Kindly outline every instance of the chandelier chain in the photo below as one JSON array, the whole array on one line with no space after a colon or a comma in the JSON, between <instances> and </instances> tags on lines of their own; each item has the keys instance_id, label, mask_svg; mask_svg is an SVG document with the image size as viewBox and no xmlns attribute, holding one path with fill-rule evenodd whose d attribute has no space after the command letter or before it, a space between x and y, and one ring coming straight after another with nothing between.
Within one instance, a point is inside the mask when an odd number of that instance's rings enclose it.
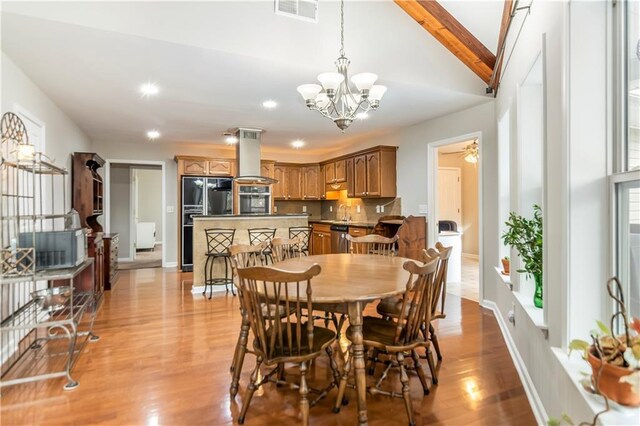
<instances>
[{"instance_id":1,"label":"chandelier chain","mask_svg":"<svg viewBox=\"0 0 640 426\"><path fill-rule=\"evenodd\" d=\"M345 57L344 44L344 0L341 0L341 11L340 9L341 17L341 48L339 54L340 52L341 57Z\"/></svg>"}]
</instances>

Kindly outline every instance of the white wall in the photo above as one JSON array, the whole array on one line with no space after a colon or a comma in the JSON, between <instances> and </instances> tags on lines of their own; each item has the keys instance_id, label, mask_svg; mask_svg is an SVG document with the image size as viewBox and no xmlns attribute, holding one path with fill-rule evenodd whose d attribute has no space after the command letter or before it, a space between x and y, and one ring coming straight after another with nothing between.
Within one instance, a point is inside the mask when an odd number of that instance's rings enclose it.
<instances>
[{"instance_id":1,"label":"white wall","mask_svg":"<svg viewBox=\"0 0 640 426\"><path fill-rule=\"evenodd\" d=\"M510 158L511 169L507 172L501 168L500 178L508 176L513 184L528 165L526 157L518 160L518 89L541 49L543 33L546 38L546 55L545 90L546 119L543 175L544 243L545 247L544 268L546 320L548 327L548 338L530 319L507 286L496 276L484 282L488 306L495 304L522 363L538 397L535 405L548 415L557 417L566 412L576 421L590 420L593 415L581 392L564 370L552 351L552 347L566 348L567 341L573 337L585 337L596 319L606 318L601 300L606 276L608 244L607 231L608 226L606 173L607 167L607 67L610 62L606 44L610 23L607 16L611 3L603 1L588 2L573 1L569 2L534 2L500 87L496 100L496 117L500 117L501 159ZM519 195L518 188L500 181L501 197L507 191L511 196L511 209L517 208ZM508 323L507 315L515 307L515 324ZM504 250L497 239L491 251ZM502 221L505 212L499 211Z\"/></svg>"},{"instance_id":2,"label":"white wall","mask_svg":"<svg viewBox=\"0 0 640 426\"><path fill-rule=\"evenodd\" d=\"M53 159L57 165L64 166L71 171L71 154L75 151L90 151L91 143L89 139L77 125L43 92L34 83L6 54L2 53L1 99L2 113L15 111L16 104L20 106L45 124L45 153ZM71 208L71 179L70 176L67 180L67 207Z\"/></svg>"},{"instance_id":3,"label":"white wall","mask_svg":"<svg viewBox=\"0 0 640 426\"><path fill-rule=\"evenodd\" d=\"M122 259L127 259L131 257L131 169L129 165L117 164L112 164L110 170L110 188L109 192L110 202L109 206L110 210L110 223L109 232L119 234L119 250L118 257Z\"/></svg>"},{"instance_id":4,"label":"white wall","mask_svg":"<svg viewBox=\"0 0 640 426\"><path fill-rule=\"evenodd\" d=\"M162 170L158 167L153 168L149 167L141 168L134 165L134 171L137 175L138 187L137 193L138 197L138 222L151 222L155 223L156 234L155 239L156 243L161 243L163 238L162 229L162 214L163 210L162 199Z\"/></svg>"}]
</instances>

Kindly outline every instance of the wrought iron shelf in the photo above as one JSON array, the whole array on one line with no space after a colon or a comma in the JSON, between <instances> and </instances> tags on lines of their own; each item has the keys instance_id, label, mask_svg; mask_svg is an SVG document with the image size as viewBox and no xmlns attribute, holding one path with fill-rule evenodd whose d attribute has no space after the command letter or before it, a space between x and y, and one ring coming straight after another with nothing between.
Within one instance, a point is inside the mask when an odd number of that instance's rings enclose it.
<instances>
[{"instance_id":1,"label":"wrought iron shelf","mask_svg":"<svg viewBox=\"0 0 640 426\"><path fill-rule=\"evenodd\" d=\"M45 161L20 161L16 162L8 161L4 161L2 165L16 169L23 170L34 174L49 175L67 175L68 171L49 162Z\"/></svg>"},{"instance_id":2,"label":"wrought iron shelf","mask_svg":"<svg viewBox=\"0 0 640 426\"><path fill-rule=\"evenodd\" d=\"M66 280L73 279L88 267L94 263L94 258L88 258L81 264L72 268L37 271L33 274L27 274L11 276L4 276L0 277L0 284L9 284L22 282L30 280L39 281Z\"/></svg>"},{"instance_id":3,"label":"wrought iron shelf","mask_svg":"<svg viewBox=\"0 0 640 426\"><path fill-rule=\"evenodd\" d=\"M79 321L88 306L96 302L93 293L83 292L85 293L77 293L72 296L63 308L55 312L50 313L42 309L33 299L7 318L3 320L0 326L3 330L10 330L31 329L35 327L54 327Z\"/></svg>"}]
</instances>

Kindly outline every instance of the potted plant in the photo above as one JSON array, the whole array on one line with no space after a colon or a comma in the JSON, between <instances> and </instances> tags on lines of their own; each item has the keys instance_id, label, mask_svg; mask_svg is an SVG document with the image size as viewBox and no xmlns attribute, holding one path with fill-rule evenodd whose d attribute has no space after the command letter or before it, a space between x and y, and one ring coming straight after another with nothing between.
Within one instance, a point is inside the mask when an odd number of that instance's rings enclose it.
<instances>
[{"instance_id":1,"label":"potted plant","mask_svg":"<svg viewBox=\"0 0 640 426\"><path fill-rule=\"evenodd\" d=\"M501 261L503 268L503 275L509 275L510 273L510 260L508 256L506 256L502 258Z\"/></svg>"},{"instance_id":2,"label":"potted plant","mask_svg":"<svg viewBox=\"0 0 640 426\"><path fill-rule=\"evenodd\" d=\"M627 406L640 406L640 319L628 319L621 286L619 280L615 277L608 281L607 288L610 297L618 303L618 310L611 318L609 327L598 320L598 330L591 332L592 343L578 339L570 341L569 350L583 350L583 357L592 367L592 383L596 391L607 398ZM617 335L611 332L618 320L623 329L623 334ZM616 287L614 292L614 283Z\"/></svg>"},{"instance_id":3,"label":"potted plant","mask_svg":"<svg viewBox=\"0 0 640 426\"><path fill-rule=\"evenodd\" d=\"M542 284L543 234L542 211L538 205L533 205L534 213L533 219L528 219L513 212L509 213L509 220L505 222L507 229L502 236L504 244L515 248L519 254L524 264L523 268L516 271L533 277L535 282L534 301L534 305L539 308L542 308L543 302Z\"/></svg>"}]
</instances>

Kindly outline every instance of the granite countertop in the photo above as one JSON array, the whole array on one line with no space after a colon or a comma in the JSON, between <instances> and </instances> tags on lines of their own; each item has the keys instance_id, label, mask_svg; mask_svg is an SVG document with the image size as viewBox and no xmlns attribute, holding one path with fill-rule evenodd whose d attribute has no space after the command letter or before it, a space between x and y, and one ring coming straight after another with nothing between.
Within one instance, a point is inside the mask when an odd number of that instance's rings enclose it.
<instances>
[{"instance_id":1,"label":"granite countertop","mask_svg":"<svg viewBox=\"0 0 640 426\"><path fill-rule=\"evenodd\" d=\"M343 225L347 225L353 227L362 227L371 228L375 227L377 222L359 222L355 221L347 222L337 220L323 219L309 219L309 223L320 223L334 225L332 224Z\"/></svg>"},{"instance_id":2,"label":"granite countertop","mask_svg":"<svg viewBox=\"0 0 640 426\"><path fill-rule=\"evenodd\" d=\"M286 214L246 214L238 215L240 214L218 215L193 215L192 217L195 219L221 218L240 218L244 219L257 218L270 217L268 218L287 217L306 217L310 216L306 213L290 213Z\"/></svg>"}]
</instances>

